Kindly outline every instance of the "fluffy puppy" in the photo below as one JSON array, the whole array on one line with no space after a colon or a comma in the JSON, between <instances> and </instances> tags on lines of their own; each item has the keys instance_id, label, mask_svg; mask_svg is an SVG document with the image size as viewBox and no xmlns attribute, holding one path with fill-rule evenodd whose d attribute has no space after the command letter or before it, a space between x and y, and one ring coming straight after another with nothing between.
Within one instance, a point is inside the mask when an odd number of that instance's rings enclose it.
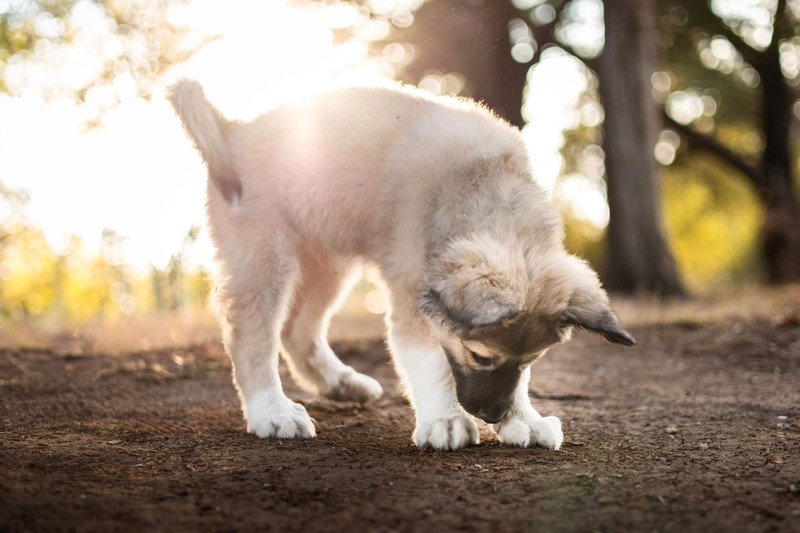
<instances>
[{"instance_id":1,"label":"fluffy puppy","mask_svg":"<svg viewBox=\"0 0 800 533\"><path fill-rule=\"evenodd\" d=\"M621 328L593 271L582 261L564 252L561 221L544 193L532 180L526 150L519 131L473 101L431 95L403 86L347 88L328 92L275 108L249 123L228 121L207 101L199 84L184 80L173 86L170 99L209 169L207 216L221 269L217 291L226 348L230 355L248 431L262 437L303 438L316 436L314 424L303 406L290 400L283 392L278 371L279 352L283 354L294 378L306 389L335 399L365 402L382 396L380 383L342 363L325 340L329 321L362 263L378 270L392 307L387 315L388 341L396 368L417 416L413 439L420 448L455 449L479 442L474 416L492 425L502 443L558 449L564 439L559 419L539 415L528 398L529 366L553 344L568 339L574 327L593 331L616 343L631 345L635 340Z\"/></svg>"}]
</instances>

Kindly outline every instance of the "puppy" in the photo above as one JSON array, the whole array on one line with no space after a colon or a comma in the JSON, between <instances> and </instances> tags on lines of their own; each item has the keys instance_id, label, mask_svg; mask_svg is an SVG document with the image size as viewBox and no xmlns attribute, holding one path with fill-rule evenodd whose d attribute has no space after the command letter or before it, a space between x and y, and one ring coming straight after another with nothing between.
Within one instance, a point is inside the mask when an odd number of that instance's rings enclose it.
<instances>
[{"instance_id":1,"label":"puppy","mask_svg":"<svg viewBox=\"0 0 800 533\"><path fill-rule=\"evenodd\" d=\"M533 182L521 133L473 101L432 95L404 86L346 88L325 93L275 108L250 123L228 121L207 101L198 82L182 80L171 89L171 101L209 169L207 215L221 270L217 290L225 346L233 361L234 377L249 432L261 437L314 438L316 429L305 408L283 394L278 371L278 353L282 353L294 378L302 387L333 399L367 402L382 396L380 383L342 363L325 340L329 321L362 263L376 267L392 305L387 317L388 341L396 368L417 416L413 439L420 448L455 449L480 442L474 416L490 424L502 443L558 449L564 438L558 417L542 417L531 405L528 392L531 364L553 344L569 339L572 328L588 329L625 346L635 342L620 326L594 273L584 262L564 252L562 222L543 191Z\"/></svg>"}]
</instances>

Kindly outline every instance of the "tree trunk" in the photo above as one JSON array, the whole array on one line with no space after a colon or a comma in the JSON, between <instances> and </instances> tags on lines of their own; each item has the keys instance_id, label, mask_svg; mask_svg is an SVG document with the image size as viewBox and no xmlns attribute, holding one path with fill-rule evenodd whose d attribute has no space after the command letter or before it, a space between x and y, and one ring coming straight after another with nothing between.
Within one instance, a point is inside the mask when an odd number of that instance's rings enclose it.
<instances>
[{"instance_id":1,"label":"tree trunk","mask_svg":"<svg viewBox=\"0 0 800 533\"><path fill-rule=\"evenodd\" d=\"M627 293L646 292L668 296L685 295L684 290L661 226L660 190L657 182L660 170L652 152L662 123L657 104L651 97L650 76L657 69L658 49L655 3L651 0L619 0L605 3L605 47L599 62L599 86L605 110L604 143L610 223L608 229L608 246L604 282L609 290Z\"/></svg>"},{"instance_id":2,"label":"tree trunk","mask_svg":"<svg viewBox=\"0 0 800 533\"><path fill-rule=\"evenodd\" d=\"M417 83L428 71L455 72L463 75L466 81L466 94L485 103L494 111L514 125L521 128L524 124L521 113L522 96L530 64L519 64L511 57L508 27L509 20L522 16L509 0L494 0L480 3L463 0L438 0L425 3L415 14L415 23L400 32L400 36L408 42L417 43L417 55L404 73L407 82Z\"/></svg>"},{"instance_id":3,"label":"tree trunk","mask_svg":"<svg viewBox=\"0 0 800 533\"><path fill-rule=\"evenodd\" d=\"M779 48L781 37L793 34L783 26L787 25L785 0L781 0L778 4L772 41L770 45L759 57L757 68L761 76L761 102L762 126L765 145L758 171L761 176L760 195L766 212L762 229L762 256L768 281L772 283L783 283L797 280L800 276L800 225L790 150L790 138L792 97L781 69Z\"/></svg>"}]
</instances>

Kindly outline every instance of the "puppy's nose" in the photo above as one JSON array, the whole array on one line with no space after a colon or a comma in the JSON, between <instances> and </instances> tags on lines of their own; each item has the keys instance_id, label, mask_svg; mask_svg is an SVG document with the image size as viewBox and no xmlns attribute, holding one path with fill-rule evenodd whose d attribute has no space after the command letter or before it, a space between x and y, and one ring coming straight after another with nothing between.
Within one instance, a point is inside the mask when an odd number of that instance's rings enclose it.
<instances>
[{"instance_id":1,"label":"puppy's nose","mask_svg":"<svg viewBox=\"0 0 800 533\"><path fill-rule=\"evenodd\" d=\"M504 413L499 414L495 412L481 410L477 414L478 417L484 421L489 424L496 424L500 422Z\"/></svg>"}]
</instances>

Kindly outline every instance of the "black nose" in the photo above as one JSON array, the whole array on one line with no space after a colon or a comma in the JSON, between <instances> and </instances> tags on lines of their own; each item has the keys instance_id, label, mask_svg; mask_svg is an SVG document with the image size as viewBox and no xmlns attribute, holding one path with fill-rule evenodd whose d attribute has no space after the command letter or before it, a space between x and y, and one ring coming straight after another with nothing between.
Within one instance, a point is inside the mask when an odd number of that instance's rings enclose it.
<instances>
[{"instance_id":1,"label":"black nose","mask_svg":"<svg viewBox=\"0 0 800 533\"><path fill-rule=\"evenodd\" d=\"M496 424L500 422L506 411L506 407L504 406L500 408L481 409L474 413L477 417L489 424Z\"/></svg>"},{"instance_id":2,"label":"black nose","mask_svg":"<svg viewBox=\"0 0 800 533\"><path fill-rule=\"evenodd\" d=\"M484 421L489 424L496 424L500 422L502 418L502 414L501 416L493 415L488 415L484 413L479 413L479 418L480 418Z\"/></svg>"}]
</instances>

